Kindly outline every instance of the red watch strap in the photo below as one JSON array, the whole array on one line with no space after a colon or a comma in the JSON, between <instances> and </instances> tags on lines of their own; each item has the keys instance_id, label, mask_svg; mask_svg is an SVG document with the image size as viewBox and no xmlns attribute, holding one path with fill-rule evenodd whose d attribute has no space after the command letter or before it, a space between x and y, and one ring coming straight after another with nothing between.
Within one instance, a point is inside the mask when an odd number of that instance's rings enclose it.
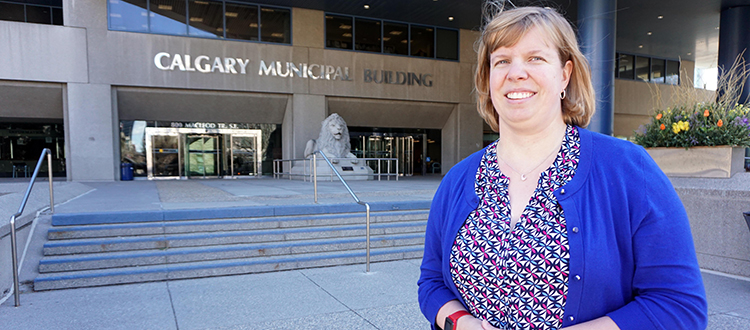
<instances>
[{"instance_id":1,"label":"red watch strap","mask_svg":"<svg viewBox=\"0 0 750 330\"><path fill-rule=\"evenodd\" d=\"M470 315L470 313L464 310L460 310L460 311L455 312L447 317L453 322L454 326L458 325L457 324L458 319L464 316L469 315Z\"/></svg>"}]
</instances>

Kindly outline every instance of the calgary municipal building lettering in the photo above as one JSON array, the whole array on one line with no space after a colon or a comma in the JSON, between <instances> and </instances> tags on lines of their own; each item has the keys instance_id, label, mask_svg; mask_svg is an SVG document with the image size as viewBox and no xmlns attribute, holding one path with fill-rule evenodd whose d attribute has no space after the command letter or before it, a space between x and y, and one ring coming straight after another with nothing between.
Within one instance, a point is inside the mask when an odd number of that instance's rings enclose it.
<instances>
[{"instance_id":1,"label":"calgary municipal building lettering","mask_svg":"<svg viewBox=\"0 0 750 330\"><path fill-rule=\"evenodd\" d=\"M205 73L247 74L250 63L250 59L227 57L211 57L203 55L196 56L177 54L171 54L167 52L158 52L152 61L159 70L168 71L181 71ZM309 78L315 80L330 80L353 81L348 67L319 64L298 63L277 61L268 61L260 60L258 67L258 76L268 76L290 78ZM433 87L432 74L397 71L364 69L363 80L366 83L386 84Z\"/></svg>"}]
</instances>

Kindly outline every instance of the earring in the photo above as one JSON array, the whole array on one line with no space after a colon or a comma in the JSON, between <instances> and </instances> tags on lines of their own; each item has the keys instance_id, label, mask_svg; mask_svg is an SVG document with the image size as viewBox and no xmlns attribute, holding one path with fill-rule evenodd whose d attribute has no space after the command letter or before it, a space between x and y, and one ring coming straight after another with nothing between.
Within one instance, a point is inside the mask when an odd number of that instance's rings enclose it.
<instances>
[{"instance_id":1,"label":"earring","mask_svg":"<svg viewBox=\"0 0 750 330\"><path fill-rule=\"evenodd\" d=\"M565 99L566 95L566 90L564 90L566 89L562 90L560 97L561 100Z\"/></svg>"}]
</instances>

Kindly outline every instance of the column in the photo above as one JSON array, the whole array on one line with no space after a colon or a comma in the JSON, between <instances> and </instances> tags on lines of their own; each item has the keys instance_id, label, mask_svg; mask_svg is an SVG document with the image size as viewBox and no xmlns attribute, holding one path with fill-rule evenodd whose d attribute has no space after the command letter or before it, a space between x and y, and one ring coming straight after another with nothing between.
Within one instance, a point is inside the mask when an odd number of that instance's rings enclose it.
<instances>
[{"instance_id":1,"label":"column","mask_svg":"<svg viewBox=\"0 0 750 330\"><path fill-rule=\"evenodd\" d=\"M750 64L750 32L750 6L740 6L725 8L721 11L720 22L718 65L720 76L723 68L727 70L731 68L736 58L742 53L746 65ZM750 86L746 81L740 97L739 102L746 102L750 91Z\"/></svg>"},{"instance_id":2,"label":"column","mask_svg":"<svg viewBox=\"0 0 750 330\"><path fill-rule=\"evenodd\" d=\"M66 167L69 181L112 181L116 179L118 167L115 158L115 148L120 148L114 144L116 131L115 123L116 119L113 114L111 85L101 84L88 84L68 83L64 91L65 110L64 114L66 137Z\"/></svg>"},{"instance_id":3,"label":"column","mask_svg":"<svg viewBox=\"0 0 750 330\"><path fill-rule=\"evenodd\" d=\"M580 47L583 53L588 60L592 70L592 80L596 95L596 111L588 128L593 131L609 135L613 133L614 103L614 81L616 26L616 20L617 0L580 0L578 6L578 19Z\"/></svg>"}]
</instances>

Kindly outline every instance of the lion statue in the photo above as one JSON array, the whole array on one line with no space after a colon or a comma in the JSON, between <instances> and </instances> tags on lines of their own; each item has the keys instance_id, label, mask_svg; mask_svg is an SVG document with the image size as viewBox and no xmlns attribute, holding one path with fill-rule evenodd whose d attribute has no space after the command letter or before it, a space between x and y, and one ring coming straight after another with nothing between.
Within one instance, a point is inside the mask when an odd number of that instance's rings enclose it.
<instances>
[{"instance_id":1,"label":"lion statue","mask_svg":"<svg viewBox=\"0 0 750 330\"><path fill-rule=\"evenodd\" d=\"M356 158L356 156L350 152L351 148L348 128L343 118L334 112L324 120L321 125L321 130L318 139L308 140L304 153L306 158L310 158L315 151L322 151L330 158ZM356 161L351 162L356 164Z\"/></svg>"}]
</instances>

